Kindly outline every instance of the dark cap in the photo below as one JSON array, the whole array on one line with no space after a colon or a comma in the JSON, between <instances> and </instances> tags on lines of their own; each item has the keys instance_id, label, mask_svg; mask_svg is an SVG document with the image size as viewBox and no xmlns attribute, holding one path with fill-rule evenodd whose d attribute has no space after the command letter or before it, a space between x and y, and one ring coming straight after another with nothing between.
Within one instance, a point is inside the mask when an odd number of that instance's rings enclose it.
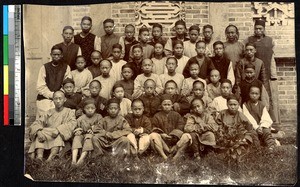
<instances>
[{"instance_id":1,"label":"dark cap","mask_svg":"<svg viewBox=\"0 0 300 187\"><path fill-rule=\"evenodd\" d=\"M256 20L254 26L259 25L263 26L264 28L265 26L265 21L263 20Z\"/></svg>"},{"instance_id":2,"label":"dark cap","mask_svg":"<svg viewBox=\"0 0 300 187\"><path fill-rule=\"evenodd\" d=\"M62 84L63 86L68 83L72 83L74 86L74 80L70 78L66 78L65 81L64 79Z\"/></svg>"}]
</instances>

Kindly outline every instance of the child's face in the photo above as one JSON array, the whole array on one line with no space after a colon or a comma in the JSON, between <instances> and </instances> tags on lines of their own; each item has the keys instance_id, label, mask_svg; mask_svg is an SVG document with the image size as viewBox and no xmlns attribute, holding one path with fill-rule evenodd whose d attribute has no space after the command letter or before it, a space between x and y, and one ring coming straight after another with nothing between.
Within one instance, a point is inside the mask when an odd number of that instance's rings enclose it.
<instances>
[{"instance_id":1,"label":"child's face","mask_svg":"<svg viewBox=\"0 0 300 187\"><path fill-rule=\"evenodd\" d=\"M250 96L250 100L253 102L257 102L259 100L260 96L260 89L256 87L251 87L249 95Z\"/></svg>"},{"instance_id":2,"label":"child's face","mask_svg":"<svg viewBox=\"0 0 300 187\"><path fill-rule=\"evenodd\" d=\"M74 34L74 33L71 29L67 29L63 31L62 35L65 43L70 43L73 38Z\"/></svg>"},{"instance_id":3,"label":"child's face","mask_svg":"<svg viewBox=\"0 0 300 187\"><path fill-rule=\"evenodd\" d=\"M246 57L250 58L254 57L255 53L256 53L256 49L252 46L247 46L245 49L245 53Z\"/></svg>"},{"instance_id":4,"label":"child's face","mask_svg":"<svg viewBox=\"0 0 300 187\"><path fill-rule=\"evenodd\" d=\"M198 40L199 34L200 33L196 30L191 30L189 33L190 40L193 44L194 43Z\"/></svg>"},{"instance_id":5,"label":"child's face","mask_svg":"<svg viewBox=\"0 0 300 187\"><path fill-rule=\"evenodd\" d=\"M222 84L221 87L221 94L223 97L227 97L230 93L231 95L232 87L230 83L226 83L226 82Z\"/></svg>"},{"instance_id":6,"label":"child's face","mask_svg":"<svg viewBox=\"0 0 300 187\"><path fill-rule=\"evenodd\" d=\"M63 52L58 49L53 49L55 50L52 50L50 54L52 59L52 60L57 62L58 61L63 57L62 53Z\"/></svg>"},{"instance_id":7,"label":"child's face","mask_svg":"<svg viewBox=\"0 0 300 187\"><path fill-rule=\"evenodd\" d=\"M204 94L204 88L202 84L198 83L199 84L195 84L192 90L192 91L197 98L202 98Z\"/></svg>"},{"instance_id":8,"label":"child's face","mask_svg":"<svg viewBox=\"0 0 300 187\"><path fill-rule=\"evenodd\" d=\"M103 76L108 76L110 72L111 68L111 65L109 61L105 60L101 62L100 65L100 70Z\"/></svg>"},{"instance_id":9,"label":"child's face","mask_svg":"<svg viewBox=\"0 0 300 187\"><path fill-rule=\"evenodd\" d=\"M152 35L154 39L159 39L162 35L162 30L158 27L154 27L152 30Z\"/></svg>"},{"instance_id":10,"label":"child's face","mask_svg":"<svg viewBox=\"0 0 300 187\"><path fill-rule=\"evenodd\" d=\"M153 95L155 91L156 86L154 82L152 81L147 81L144 86L144 90L146 95Z\"/></svg>"},{"instance_id":11,"label":"child's face","mask_svg":"<svg viewBox=\"0 0 300 187\"><path fill-rule=\"evenodd\" d=\"M259 25L255 25L254 28L254 32L255 36L258 36L259 37L264 35L265 29L263 26Z\"/></svg>"},{"instance_id":12,"label":"child's face","mask_svg":"<svg viewBox=\"0 0 300 187\"><path fill-rule=\"evenodd\" d=\"M133 51L133 55L134 59L141 59L142 57L143 52L142 51L140 48L134 48Z\"/></svg>"},{"instance_id":13,"label":"child's face","mask_svg":"<svg viewBox=\"0 0 300 187\"><path fill-rule=\"evenodd\" d=\"M238 37L236 28L232 26L231 26L227 29L226 34L226 36L228 40L232 42L236 40Z\"/></svg>"},{"instance_id":14,"label":"child's face","mask_svg":"<svg viewBox=\"0 0 300 187\"><path fill-rule=\"evenodd\" d=\"M221 57L222 57L224 52L224 48L222 44L217 44L214 48L215 55Z\"/></svg>"},{"instance_id":15,"label":"child's face","mask_svg":"<svg viewBox=\"0 0 300 187\"><path fill-rule=\"evenodd\" d=\"M239 106L239 102L238 101L234 99L229 99L231 100L227 101L227 105L228 109L231 114L236 114L238 111Z\"/></svg>"},{"instance_id":16,"label":"child's face","mask_svg":"<svg viewBox=\"0 0 300 187\"><path fill-rule=\"evenodd\" d=\"M121 49L117 48L114 48L112 51L113 58L116 60L119 60L121 55Z\"/></svg>"},{"instance_id":17,"label":"child's face","mask_svg":"<svg viewBox=\"0 0 300 187\"><path fill-rule=\"evenodd\" d=\"M82 71L85 67L86 63L84 59L85 58L80 58L82 57L78 58L77 58L76 62L76 66L78 71Z\"/></svg>"},{"instance_id":18,"label":"child's face","mask_svg":"<svg viewBox=\"0 0 300 187\"><path fill-rule=\"evenodd\" d=\"M98 52L93 52L91 55L91 59L93 63L93 64L98 65L102 59L101 54Z\"/></svg>"},{"instance_id":19,"label":"child's face","mask_svg":"<svg viewBox=\"0 0 300 187\"><path fill-rule=\"evenodd\" d=\"M150 35L148 31L143 31L145 32L140 33L139 37L141 41L141 42L146 43L148 42L149 38Z\"/></svg>"},{"instance_id":20,"label":"child's face","mask_svg":"<svg viewBox=\"0 0 300 187\"><path fill-rule=\"evenodd\" d=\"M184 25L177 25L175 28L176 34L179 35L184 35L186 31L186 29Z\"/></svg>"},{"instance_id":21,"label":"child's face","mask_svg":"<svg viewBox=\"0 0 300 187\"><path fill-rule=\"evenodd\" d=\"M100 85L96 82L92 82L91 84L90 82L89 89L92 97L95 97L99 95L101 89Z\"/></svg>"},{"instance_id":22,"label":"child's face","mask_svg":"<svg viewBox=\"0 0 300 187\"><path fill-rule=\"evenodd\" d=\"M114 96L119 99L122 99L124 96L124 89L122 87L118 87L116 88L115 88L114 92Z\"/></svg>"},{"instance_id":23,"label":"child's face","mask_svg":"<svg viewBox=\"0 0 300 187\"><path fill-rule=\"evenodd\" d=\"M63 87L63 89L66 95L71 95L74 91L74 84L72 83L66 83Z\"/></svg>"},{"instance_id":24,"label":"child's face","mask_svg":"<svg viewBox=\"0 0 300 187\"><path fill-rule=\"evenodd\" d=\"M171 94L172 95L176 94L177 88L177 86L173 83L172 82L165 85L165 93L167 94Z\"/></svg>"},{"instance_id":25,"label":"child's face","mask_svg":"<svg viewBox=\"0 0 300 187\"><path fill-rule=\"evenodd\" d=\"M132 106L132 109L133 115L137 117L142 116L143 112L144 112L144 108L143 103L139 102L134 102Z\"/></svg>"},{"instance_id":26,"label":"child's face","mask_svg":"<svg viewBox=\"0 0 300 187\"><path fill-rule=\"evenodd\" d=\"M189 69L191 77L191 78L195 78L193 79L198 78L199 70L199 65L197 64L192 64Z\"/></svg>"},{"instance_id":27,"label":"child's face","mask_svg":"<svg viewBox=\"0 0 300 187\"><path fill-rule=\"evenodd\" d=\"M203 32L204 37L206 40L210 40L212 38L213 30L210 28L205 28Z\"/></svg>"},{"instance_id":28,"label":"child's face","mask_svg":"<svg viewBox=\"0 0 300 187\"><path fill-rule=\"evenodd\" d=\"M245 71L245 78L249 80L253 79L255 76L255 70L252 68L246 68Z\"/></svg>"},{"instance_id":29,"label":"child's face","mask_svg":"<svg viewBox=\"0 0 300 187\"><path fill-rule=\"evenodd\" d=\"M177 44L175 45L173 51L174 49L174 55L177 56L182 56L183 54L183 49L184 51L183 45L179 44Z\"/></svg>"},{"instance_id":30,"label":"child's face","mask_svg":"<svg viewBox=\"0 0 300 187\"><path fill-rule=\"evenodd\" d=\"M217 71L212 70L210 76L210 78L211 82L215 84L215 83L219 82L220 78L220 73Z\"/></svg>"},{"instance_id":31,"label":"child's face","mask_svg":"<svg viewBox=\"0 0 300 187\"><path fill-rule=\"evenodd\" d=\"M163 50L164 48L162 44L158 43L156 43L154 47L154 53L158 55L162 55L163 54Z\"/></svg>"},{"instance_id":32,"label":"child's face","mask_svg":"<svg viewBox=\"0 0 300 187\"><path fill-rule=\"evenodd\" d=\"M91 30L92 24L89 20L83 20L81 23L81 28L84 33L87 33Z\"/></svg>"},{"instance_id":33,"label":"child's face","mask_svg":"<svg viewBox=\"0 0 300 187\"><path fill-rule=\"evenodd\" d=\"M171 100L164 100L163 102L162 100L161 107L162 105L162 110L166 112L170 112L172 110L173 104Z\"/></svg>"},{"instance_id":34,"label":"child's face","mask_svg":"<svg viewBox=\"0 0 300 187\"><path fill-rule=\"evenodd\" d=\"M191 106L193 113L200 115L204 112L204 107L200 100L194 100L193 104L192 102L192 108Z\"/></svg>"},{"instance_id":35,"label":"child's face","mask_svg":"<svg viewBox=\"0 0 300 187\"><path fill-rule=\"evenodd\" d=\"M115 103L110 103L108 107L107 111L110 117L114 118L117 117L120 110L120 108L119 104Z\"/></svg>"},{"instance_id":36,"label":"child's face","mask_svg":"<svg viewBox=\"0 0 300 187\"><path fill-rule=\"evenodd\" d=\"M125 38L130 41L133 40L135 32L134 28L130 26L129 26L125 28Z\"/></svg>"},{"instance_id":37,"label":"child's face","mask_svg":"<svg viewBox=\"0 0 300 187\"><path fill-rule=\"evenodd\" d=\"M171 73L175 72L176 69L178 65L177 64L176 60L171 58L172 59L169 59L166 63L166 67L169 73Z\"/></svg>"},{"instance_id":38,"label":"child's face","mask_svg":"<svg viewBox=\"0 0 300 187\"><path fill-rule=\"evenodd\" d=\"M206 50L206 46L205 43L201 42L196 45L196 49L197 55L202 55L203 56L204 55Z\"/></svg>"},{"instance_id":39,"label":"child's face","mask_svg":"<svg viewBox=\"0 0 300 187\"><path fill-rule=\"evenodd\" d=\"M62 108L64 103L66 100L64 93L60 92L55 92L57 93L54 93L53 97L53 101L56 109L58 109Z\"/></svg>"},{"instance_id":40,"label":"child's face","mask_svg":"<svg viewBox=\"0 0 300 187\"><path fill-rule=\"evenodd\" d=\"M142 63L142 67L141 67L144 73L148 74L152 72L153 64L151 60L149 59L144 59Z\"/></svg>"},{"instance_id":41,"label":"child's face","mask_svg":"<svg viewBox=\"0 0 300 187\"><path fill-rule=\"evenodd\" d=\"M133 74L133 72L131 68L123 68L122 73L123 78L126 80L130 80L132 78Z\"/></svg>"},{"instance_id":42,"label":"child's face","mask_svg":"<svg viewBox=\"0 0 300 187\"><path fill-rule=\"evenodd\" d=\"M96 108L95 104L88 104L84 106L84 111L87 117L92 117L94 114L96 110Z\"/></svg>"},{"instance_id":43,"label":"child's face","mask_svg":"<svg viewBox=\"0 0 300 187\"><path fill-rule=\"evenodd\" d=\"M104 30L107 35L109 35L113 34L114 30L114 24L110 22L108 22L104 24Z\"/></svg>"}]
</instances>

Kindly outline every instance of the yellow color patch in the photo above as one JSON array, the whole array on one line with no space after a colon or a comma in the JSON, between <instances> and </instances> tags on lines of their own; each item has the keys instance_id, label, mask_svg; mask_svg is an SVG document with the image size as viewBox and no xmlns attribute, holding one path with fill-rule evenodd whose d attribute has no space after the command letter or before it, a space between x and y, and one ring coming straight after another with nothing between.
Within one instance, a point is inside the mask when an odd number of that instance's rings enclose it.
<instances>
[{"instance_id":1,"label":"yellow color patch","mask_svg":"<svg viewBox=\"0 0 300 187\"><path fill-rule=\"evenodd\" d=\"M9 93L9 69L7 65L5 65L3 69L3 73L4 81L3 83L4 95L8 95Z\"/></svg>"}]
</instances>

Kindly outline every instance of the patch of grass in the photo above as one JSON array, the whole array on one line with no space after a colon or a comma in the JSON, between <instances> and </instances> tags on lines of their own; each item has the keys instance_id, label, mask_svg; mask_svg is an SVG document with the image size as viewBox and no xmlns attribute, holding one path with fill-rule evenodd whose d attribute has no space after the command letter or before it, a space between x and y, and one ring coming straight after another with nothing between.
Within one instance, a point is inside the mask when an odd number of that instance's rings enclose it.
<instances>
[{"instance_id":1,"label":"patch of grass","mask_svg":"<svg viewBox=\"0 0 300 187\"><path fill-rule=\"evenodd\" d=\"M224 160L224 154L211 152L199 161L194 160L187 156L183 159L175 162L170 160L166 161L162 161L159 157L151 154L146 157L142 157L139 161L133 160L126 162L122 159L115 157L103 156L100 158L88 158L84 165L76 168L71 167L70 159L65 158L57 159L50 163L41 163L26 158L25 172L31 175L33 179L41 181L58 181L81 182L114 183L143 183L147 184L151 183L174 184L245 184L250 185L257 184L278 184L276 185L293 184L296 182L296 173L297 159L296 148L292 145L285 145L276 148L272 153L263 148L250 153L243 158L243 162L237 162Z\"/></svg>"}]
</instances>

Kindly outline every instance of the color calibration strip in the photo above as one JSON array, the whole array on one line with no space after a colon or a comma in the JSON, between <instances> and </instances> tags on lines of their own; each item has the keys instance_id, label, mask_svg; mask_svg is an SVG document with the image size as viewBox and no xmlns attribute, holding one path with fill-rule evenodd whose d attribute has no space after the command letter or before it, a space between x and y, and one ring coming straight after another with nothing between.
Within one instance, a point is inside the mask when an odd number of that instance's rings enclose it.
<instances>
[{"instance_id":1,"label":"color calibration strip","mask_svg":"<svg viewBox=\"0 0 300 187\"><path fill-rule=\"evenodd\" d=\"M4 125L21 125L21 63L21 5L3 5L3 75L4 103Z\"/></svg>"}]
</instances>

